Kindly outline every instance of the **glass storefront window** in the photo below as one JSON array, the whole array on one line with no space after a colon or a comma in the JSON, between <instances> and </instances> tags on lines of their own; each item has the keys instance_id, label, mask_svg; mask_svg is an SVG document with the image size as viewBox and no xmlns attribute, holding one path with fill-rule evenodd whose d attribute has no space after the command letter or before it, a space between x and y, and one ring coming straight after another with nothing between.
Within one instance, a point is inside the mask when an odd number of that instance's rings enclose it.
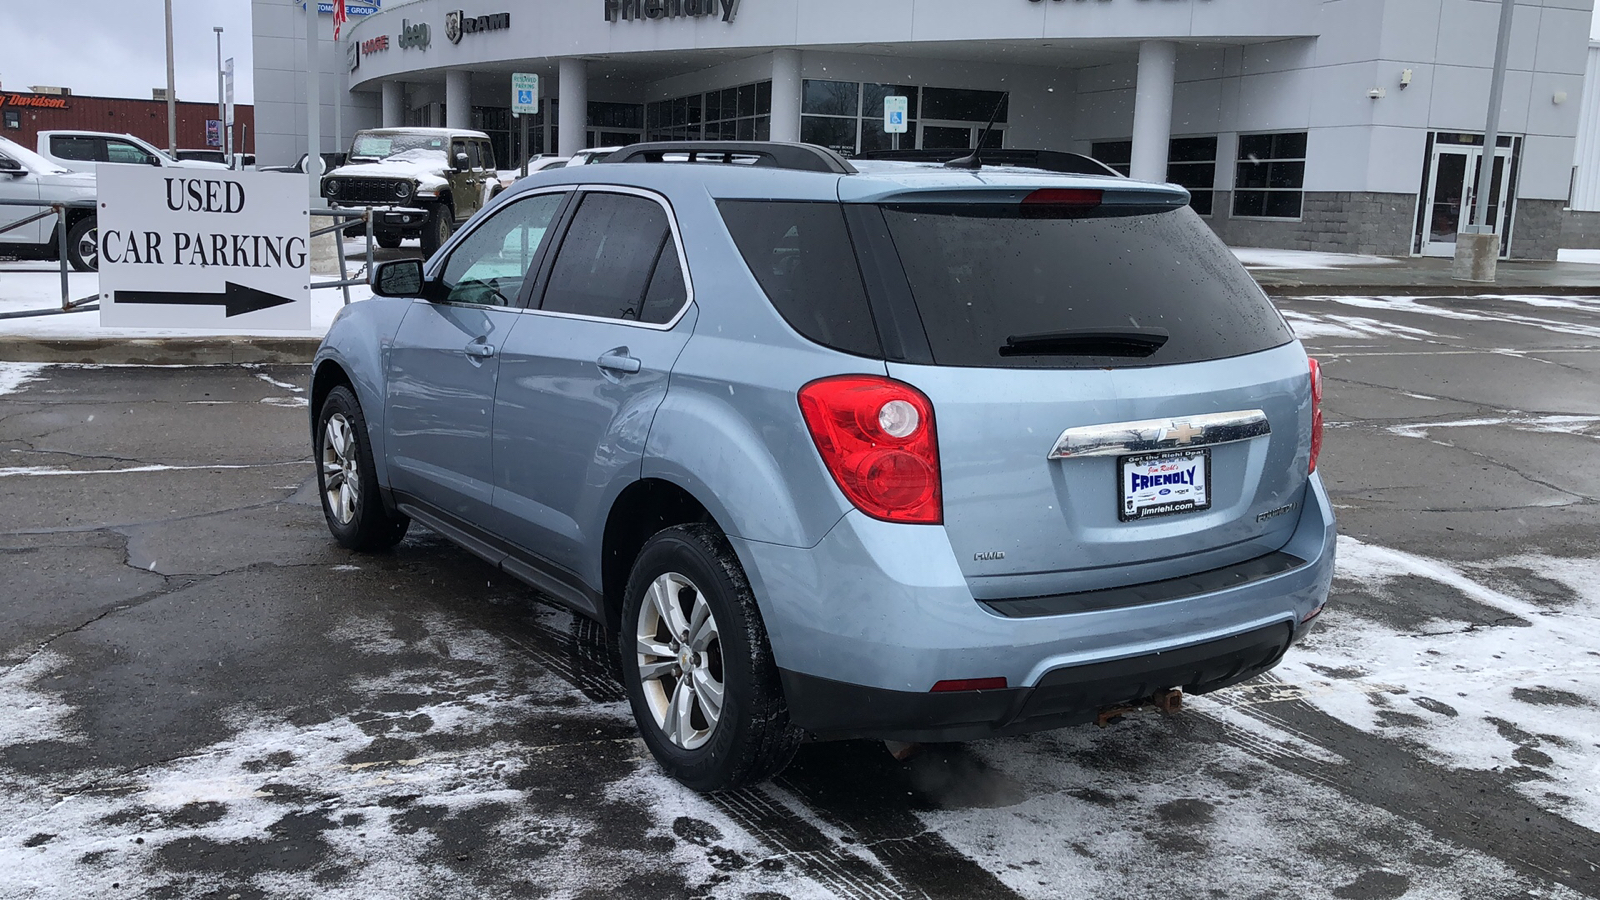
<instances>
[{"instance_id":1,"label":"glass storefront window","mask_svg":"<svg viewBox=\"0 0 1600 900\"><path fill-rule=\"evenodd\" d=\"M860 87L860 83L806 79L803 87L802 114L850 117L858 116Z\"/></svg>"},{"instance_id":2,"label":"glass storefront window","mask_svg":"<svg viewBox=\"0 0 1600 900\"><path fill-rule=\"evenodd\" d=\"M999 105L999 113L995 120L999 123L1006 123L1009 111L1009 100L1002 102L1003 92L962 89L936 88L924 88L921 118L977 122L985 125Z\"/></svg>"},{"instance_id":3,"label":"glass storefront window","mask_svg":"<svg viewBox=\"0 0 1600 900\"><path fill-rule=\"evenodd\" d=\"M1237 217L1252 217L1298 219L1302 212L1306 153L1308 141L1306 132L1240 135L1238 148L1232 214Z\"/></svg>"}]
</instances>

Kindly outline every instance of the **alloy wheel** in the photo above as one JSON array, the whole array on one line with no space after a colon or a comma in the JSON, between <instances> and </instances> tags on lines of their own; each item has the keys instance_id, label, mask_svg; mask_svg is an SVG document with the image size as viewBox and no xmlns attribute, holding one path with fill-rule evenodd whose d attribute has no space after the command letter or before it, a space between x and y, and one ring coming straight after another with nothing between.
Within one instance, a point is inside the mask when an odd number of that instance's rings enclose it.
<instances>
[{"instance_id":1,"label":"alloy wheel","mask_svg":"<svg viewBox=\"0 0 1600 900\"><path fill-rule=\"evenodd\" d=\"M341 525L349 525L355 520L360 496L360 481L355 436L350 420L340 411L332 415L325 424L321 457L326 505Z\"/></svg>"},{"instance_id":2,"label":"alloy wheel","mask_svg":"<svg viewBox=\"0 0 1600 900\"><path fill-rule=\"evenodd\" d=\"M725 686L722 655L717 622L703 593L685 576L670 571L652 581L641 604L636 625L636 658L645 699L659 730L673 745L685 750L698 750L711 739L723 712Z\"/></svg>"},{"instance_id":3,"label":"alloy wheel","mask_svg":"<svg viewBox=\"0 0 1600 900\"><path fill-rule=\"evenodd\" d=\"M98 268L98 228L96 227L86 232L80 239L78 245L78 253L80 257L91 270Z\"/></svg>"}]
</instances>

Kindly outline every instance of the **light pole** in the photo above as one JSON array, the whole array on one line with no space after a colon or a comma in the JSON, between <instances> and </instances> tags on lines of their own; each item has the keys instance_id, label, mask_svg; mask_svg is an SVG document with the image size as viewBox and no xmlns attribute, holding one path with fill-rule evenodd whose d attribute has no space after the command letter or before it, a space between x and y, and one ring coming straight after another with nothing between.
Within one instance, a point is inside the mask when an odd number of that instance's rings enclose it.
<instances>
[{"instance_id":1,"label":"light pole","mask_svg":"<svg viewBox=\"0 0 1600 900\"><path fill-rule=\"evenodd\" d=\"M216 33L217 53L217 85L219 136L226 123L226 112L224 94L224 78L222 64L222 53L221 42L224 29L222 26L214 26L212 30Z\"/></svg>"},{"instance_id":2,"label":"light pole","mask_svg":"<svg viewBox=\"0 0 1600 900\"><path fill-rule=\"evenodd\" d=\"M172 0L165 0L166 57L167 73L167 87L168 151L175 159L176 151L175 69L174 64Z\"/></svg>"},{"instance_id":3,"label":"light pole","mask_svg":"<svg viewBox=\"0 0 1600 900\"><path fill-rule=\"evenodd\" d=\"M1452 277L1456 280L1479 282L1493 282L1497 280L1497 266L1503 238L1497 231L1496 224L1488 221L1488 210L1497 153L1499 130L1515 5L1516 0L1503 0L1486 122L1484 144L1477 178L1471 223L1459 226ZM1496 210L1501 215L1505 214L1504 208Z\"/></svg>"}]
</instances>

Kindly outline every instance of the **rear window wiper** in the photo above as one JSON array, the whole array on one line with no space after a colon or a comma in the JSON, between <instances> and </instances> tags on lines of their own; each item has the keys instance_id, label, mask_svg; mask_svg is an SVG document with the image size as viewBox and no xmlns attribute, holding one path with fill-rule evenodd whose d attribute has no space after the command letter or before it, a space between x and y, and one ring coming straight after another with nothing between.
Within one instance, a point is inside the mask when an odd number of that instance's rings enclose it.
<instances>
[{"instance_id":1,"label":"rear window wiper","mask_svg":"<svg viewBox=\"0 0 1600 900\"><path fill-rule=\"evenodd\" d=\"M1152 355L1163 347L1171 337L1166 329L1129 327L1117 329L1080 329L1011 336L999 350L1001 357L1036 356L1088 356L1130 358L1144 358Z\"/></svg>"}]
</instances>

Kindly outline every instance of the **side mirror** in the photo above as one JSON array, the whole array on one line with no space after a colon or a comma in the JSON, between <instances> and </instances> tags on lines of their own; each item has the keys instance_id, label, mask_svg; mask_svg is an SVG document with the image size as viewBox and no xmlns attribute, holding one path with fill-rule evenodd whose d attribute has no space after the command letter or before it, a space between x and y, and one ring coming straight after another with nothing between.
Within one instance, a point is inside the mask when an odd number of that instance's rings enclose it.
<instances>
[{"instance_id":1,"label":"side mirror","mask_svg":"<svg viewBox=\"0 0 1600 900\"><path fill-rule=\"evenodd\" d=\"M14 160L8 158L0 157L0 174L5 174L15 176L25 175L28 171L21 164Z\"/></svg>"},{"instance_id":2,"label":"side mirror","mask_svg":"<svg viewBox=\"0 0 1600 900\"><path fill-rule=\"evenodd\" d=\"M469 169L469 156L464 152L457 152L454 157L454 166L457 171L465 171Z\"/></svg>"},{"instance_id":3,"label":"side mirror","mask_svg":"<svg viewBox=\"0 0 1600 900\"><path fill-rule=\"evenodd\" d=\"M382 262L376 266L371 281L374 294L381 297L398 298L416 298L422 295L424 285L423 264L421 260L413 259Z\"/></svg>"}]
</instances>

